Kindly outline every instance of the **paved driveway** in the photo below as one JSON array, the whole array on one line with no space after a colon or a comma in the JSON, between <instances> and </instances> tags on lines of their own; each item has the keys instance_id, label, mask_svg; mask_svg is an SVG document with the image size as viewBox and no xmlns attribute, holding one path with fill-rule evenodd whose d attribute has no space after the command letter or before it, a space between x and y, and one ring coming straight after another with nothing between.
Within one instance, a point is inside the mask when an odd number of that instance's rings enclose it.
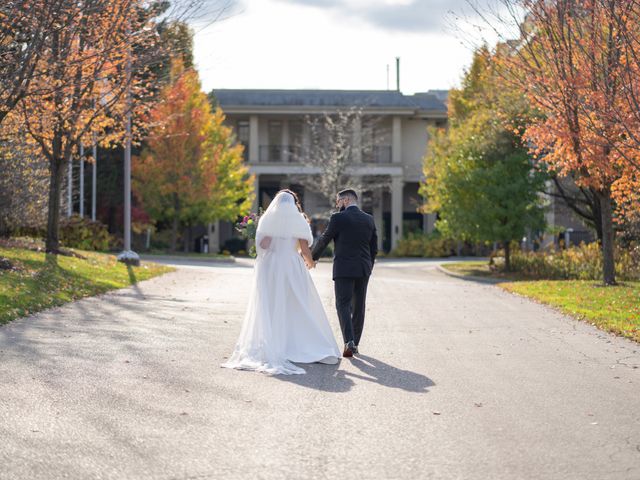
<instances>
[{"instance_id":1,"label":"paved driveway","mask_svg":"<svg viewBox=\"0 0 640 480\"><path fill-rule=\"evenodd\" d=\"M252 271L250 262L233 265L184 262L177 272L101 297L88 299L0 327L0 479L237 479L577 479L640 479L640 350L637 344L611 336L492 286L447 277L435 269L436 262L380 262L370 285L368 310L361 356L334 366L310 365L305 376L275 377L218 368L233 348L248 297ZM329 263L312 272L337 336Z\"/></svg>"}]
</instances>

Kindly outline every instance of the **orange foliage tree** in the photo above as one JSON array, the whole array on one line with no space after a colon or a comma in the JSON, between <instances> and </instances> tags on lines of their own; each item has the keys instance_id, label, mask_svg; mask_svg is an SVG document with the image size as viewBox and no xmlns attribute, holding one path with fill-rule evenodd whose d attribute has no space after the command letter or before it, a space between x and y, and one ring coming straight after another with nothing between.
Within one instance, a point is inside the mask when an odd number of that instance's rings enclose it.
<instances>
[{"instance_id":1,"label":"orange foliage tree","mask_svg":"<svg viewBox=\"0 0 640 480\"><path fill-rule=\"evenodd\" d=\"M25 95L10 113L7 121L16 131L27 133L27 139L39 147L41 154L48 160L50 181L48 200L46 251L56 253L59 249L58 227L64 171L71 156L76 154L80 142L91 143L96 136L104 147L117 141L123 137L122 118L134 103L128 101L127 94L139 95L149 80L146 66L149 61L131 52L152 52L148 45L156 40L155 34L149 24L157 12L148 8L145 0L56 0L57 9L52 27L43 40L38 57L37 74L31 78L29 88L38 95Z\"/></svg>"},{"instance_id":2,"label":"orange foliage tree","mask_svg":"<svg viewBox=\"0 0 640 480\"><path fill-rule=\"evenodd\" d=\"M174 61L171 71L171 82L162 90L158 103L148 114L149 133L146 139L147 146L140 157L133 164L134 190L153 219L170 221L172 225L171 250L176 249L178 231L180 227L222 218L232 219L251 204L252 184L247 169L242 163L242 146L232 144L231 130L221 124L224 118L220 110L213 115L208 98L201 90L197 72L192 69L184 69L181 61Z\"/></svg>"},{"instance_id":3,"label":"orange foliage tree","mask_svg":"<svg viewBox=\"0 0 640 480\"><path fill-rule=\"evenodd\" d=\"M640 76L630 74L631 43L623 39L623 30L638 33L638 5L636 1L616 0L504 0L512 9L516 6L526 12L526 19L521 25L521 40L501 45L508 53L502 57L507 79L525 91L532 103L542 115L527 127L525 136L537 157L548 164L551 170L574 177L579 185L590 188L595 193L599 203L602 223L603 279L605 284L615 284L614 247L614 216L616 204L634 205L639 182L640 123L637 115L630 115L630 89L635 91L640 85Z\"/></svg>"},{"instance_id":4,"label":"orange foliage tree","mask_svg":"<svg viewBox=\"0 0 640 480\"><path fill-rule=\"evenodd\" d=\"M40 59L44 51L44 47L47 36L52 30L62 2L58 0L15 0L1 2L0 9L0 124L25 96L32 94L31 81L42 73L38 68L42 66Z\"/></svg>"}]
</instances>

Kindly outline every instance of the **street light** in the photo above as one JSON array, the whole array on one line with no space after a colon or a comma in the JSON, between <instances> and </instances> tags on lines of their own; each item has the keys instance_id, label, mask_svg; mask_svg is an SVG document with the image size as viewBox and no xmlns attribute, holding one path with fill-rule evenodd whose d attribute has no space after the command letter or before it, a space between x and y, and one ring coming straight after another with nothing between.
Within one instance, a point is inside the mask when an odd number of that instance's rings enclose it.
<instances>
[{"instance_id":1,"label":"street light","mask_svg":"<svg viewBox=\"0 0 640 480\"><path fill-rule=\"evenodd\" d=\"M126 68L127 94L127 108L125 124L126 131L125 136L124 161L124 249L117 257L118 261L122 262L128 265L140 266L140 261L139 255L132 250L131 245L131 135L131 121L132 117L131 110L132 103L131 94L131 79L132 75L131 56L131 50L129 46Z\"/></svg>"}]
</instances>

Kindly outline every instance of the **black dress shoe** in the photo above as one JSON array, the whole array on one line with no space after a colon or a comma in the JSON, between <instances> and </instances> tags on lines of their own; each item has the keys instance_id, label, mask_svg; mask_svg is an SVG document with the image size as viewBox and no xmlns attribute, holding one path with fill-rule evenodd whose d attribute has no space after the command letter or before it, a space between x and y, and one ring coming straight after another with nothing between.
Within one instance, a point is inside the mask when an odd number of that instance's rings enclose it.
<instances>
[{"instance_id":1,"label":"black dress shoe","mask_svg":"<svg viewBox=\"0 0 640 480\"><path fill-rule=\"evenodd\" d=\"M353 341L349 341L351 342L346 343L344 348L343 355L344 358L352 357L353 355L357 350Z\"/></svg>"}]
</instances>

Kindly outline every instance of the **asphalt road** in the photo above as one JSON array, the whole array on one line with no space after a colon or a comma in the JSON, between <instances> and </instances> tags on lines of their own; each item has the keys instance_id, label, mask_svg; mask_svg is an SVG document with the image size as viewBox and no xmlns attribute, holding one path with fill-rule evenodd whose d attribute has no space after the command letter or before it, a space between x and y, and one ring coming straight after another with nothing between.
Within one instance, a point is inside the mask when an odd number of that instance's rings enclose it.
<instances>
[{"instance_id":1,"label":"asphalt road","mask_svg":"<svg viewBox=\"0 0 640 480\"><path fill-rule=\"evenodd\" d=\"M248 296L252 272L249 264L183 264L178 271L131 288L44 312L0 327L0 479L483 479L574 479L579 480L640 479L640 347L635 343L614 337L493 286L455 279L436 271L434 262L398 262L379 263L370 284L367 317L360 357L333 366L309 365L307 375L286 377L228 370L218 366L233 349ZM338 336L329 264L321 264L313 275Z\"/></svg>"}]
</instances>

